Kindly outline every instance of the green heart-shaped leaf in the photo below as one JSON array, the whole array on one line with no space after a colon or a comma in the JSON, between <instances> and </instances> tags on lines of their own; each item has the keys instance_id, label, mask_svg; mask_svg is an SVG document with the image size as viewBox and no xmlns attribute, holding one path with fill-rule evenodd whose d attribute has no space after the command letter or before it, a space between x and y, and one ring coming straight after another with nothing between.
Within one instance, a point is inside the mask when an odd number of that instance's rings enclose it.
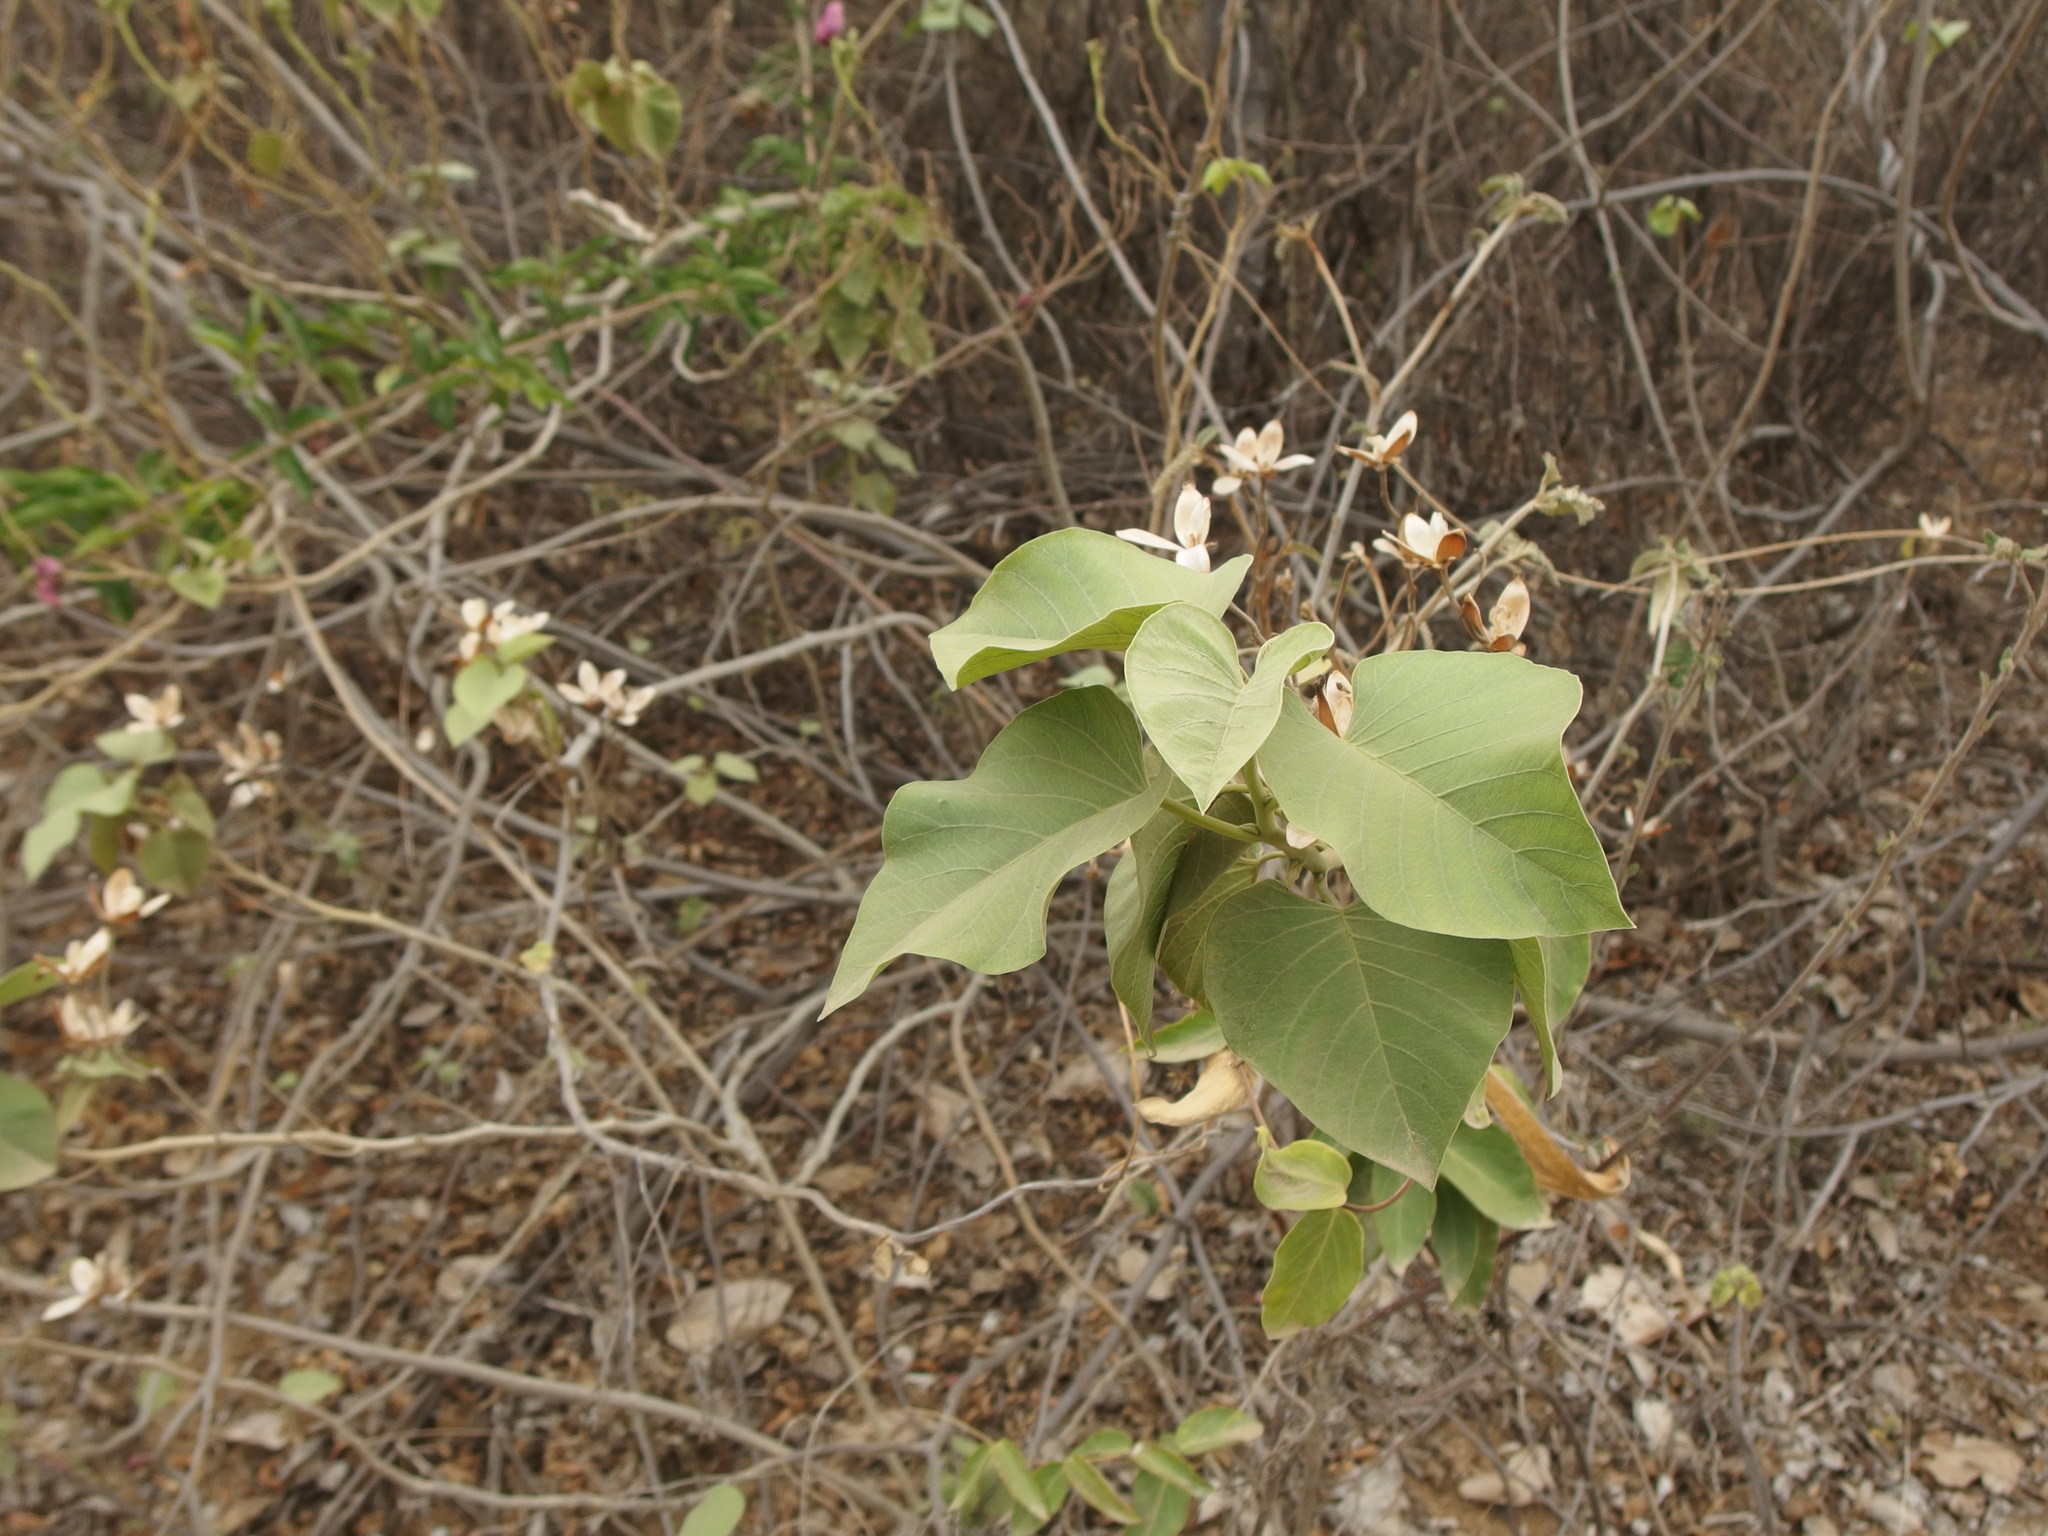
<instances>
[{"instance_id":1,"label":"green heart-shaped leaf","mask_svg":"<svg viewBox=\"0 0 2048 1536\"><path fill-rule=\"evenodd\" d=\"M863 992L884 964L907 952L947 959L991 975L1019 970L1044 954L1044 910L1066 873L1134 834L1155 811L1171 780L1163 765L1146 763L1133 716L1108 689L1086 688L1059 694L1020 713L988 746L974 772L965 781L914 783L897 791L883 824L884 864L864 896L823 1009L828 1014Z\"/></svg>"},{"instance_id":2,"label":"green heart-shaped leaf","mask_svg":"<svg viewBox=\"0 0 2048 1536\"><path fill-rule=\"evenodd\" d=\"M1545 1097L1555 1095L1561 1087L1562 1072L1558 1043L1564 1024L1585 985L1591 966L1590 937L1582 934L1557 937L1536 937L1509 942L1516 984L1537 1039L1544 1072Z\"/></svg>"},{"instance_id":3,"label":"green heart-shaped leaf","mask_svg":"<svg viewBox=\"0 0 2048 1536\"><path fill-rule=\"evenodd\" d=\"M1496 1125L1481 1129L1460 1125L1442 1163L1442 1178L1454 1186L1479 1212L1505 1229L1532 1229L1552 1225L1548 1205L1537 1186L1533 1170L1508 1133Z\"/></svg>"},{"instance_id":4,"label":"green heart-shaped leaf","mask_svg":"<svg viewBox=\"0 0 2048 1536\"><path fill-rule=\"evenodd\" d=\"M1406 652L1368 657L1352 674L1356 708L1342 740L1323 728L1297 699L1287 698L1261 765L1288 819L1336 848L1360 896L1381 915L1413 928L1471 937L1556 936L1629 926L1600 845L1574 794L1560 751L1560 735L1577 711L1582 689L1573 675L1505 654Z\"/></svg>"},{"instance_id":5,"label":"green heart-shaped leaf","mask_svg":"<svg viewBox=\"0 0 2048 1536\"><path fill-rule=\"evenodd\" d=\"M57 1160L55 1118L47 1097L31 1083L10 1074L0 1073L0 1191L12 1191L38 1182L55 1172Z\"/></svg>"},{"instance_id":6,"label":"green heart-shaped leaf","mask_svg":"<svg viewBox=\"0 0 2048 1536\"><path fill-rule=\"evenodd\" d=\"M1267 740L1279 715L1283 690L1289 674L1334 643L1332 630L1319 623L1301 624L1264 643L1248 682L1238 664L1236 639L1215 616L1186 602L1160 608L1145 620L1130 643L1125 677L1139 718L1163 757L1191 791L1196 808L1203 810Z\"/></svg>"},{"instance_id":7,"label":"green heart-shaped leaf","mask_svg":"<svg viewBox=\"0 0 2048 1536\"><path fill-rule=\"evenodd\" d=\"M1251 562L1240 555L1212 573L1194 572L1112 536L1090 529L1061 529L1029 541L998 563L963 615L929 637L935 661L948 685L956 689L976 680L1072 649L1124 649L1146 618L1164 605L1181 600L1215 616L1226 611Z\"/></svg>"},{"instance_id":8,"label":"green heart-shaped leaf","mask_svg":"<svg viewBox=\"0 0 2048 1536\"><path fill-rule=\"evenodd\" d=\"M1249 845L1198 828L1187 840L1173 874L1157 944L1158 963L1181 993L1204 1003L1207 999L1208 935L1218 910L1228 899L1249 886L1255 878L1253 867L1243 858ZM1227 792L1211 807L1211 815L1236 824L1248 821L1252 815L1249 798L1236 792Z\"/></svg>"},{"instance_id":9,"label":"green heart-shaped leaf","mask_svg":"<svg viewBox=\"0 0 2048 1536\"><path fill-rule=\"evenodd\" d=\"M1435 1223L1431 1232L1431 1244L1447 1296L1460 1308L1475 1311L1483 1302L1492 1282L1499 1239L1499 1227L1462 1196L1456 1188L1447 1185L1439 1189Z\"/></svg>"},{"instance_id":10,"label":"green heart-shaped leaf","mask_svg":"<svg viewBox=\"0 0 2048 1536\"><path fill-rule=\"evenodd\" d=\"M1153 1006L1157 947L1173 877L1183 849L1194 829L1188 820L1162 809L1132 836L1130 849L1118 862L1104 891L1103 920L1114 991L1130 1014L1134 1027L1141 1036L1149 1033Z\"/></svg>"},{"instance_id":11,"label":"green heart-shaped leaf","mask_svg":"<svg viewBox=\"0 0 2048 1536\"><path fill-rule=\"evenodd\" d=\"M1272 1272L1264 1291L1261 1307L1261 1324L1269 1338L1280 1339L1327 1321L1340 1310L1362 1277L1364 1265L1364 1230L1356 1215L1345 1209L1310 1211L1286 1234L1275 1252Z\"/></svg>"},{"instance_id":12,"label":"green heart-shaped leaf","mask_svg":"<svg viewBox=\"0 0 2048 1536\"><path fill-rule=\"evenodd\" d=\"M1388 921L1360 905L1341 909L1302 898L1268 880L1241 892L1224 904L1209 932L1208 1000L1233 1048L1340 1144L1429 1185L1511 1019L1512 977L1505 944L1424 933Z\"/></svg>"},{"instance_id":13,"label":"green heart-shaped leaf","mask_svg":"<svg viewBox=\"0 0 2048 1536\"><path fill-rule=\"evenodd\" d=\"M526 669L517 663L504 665L491 655L482 653L455 673L453 688L454 701L444 717L444 730L451 745L460 746L489 724L496 710L508 704L522 692L528 680Z\"/></svg>"},{"instance_id":14,"label":"green heart-shaped leaf","mask_svg":"<svg viewBox=\"0 0 2048 1536\"><path fill-rule=\"evenodd\" d=\"M1306 1211L1338 1208L1346 1204L1351 1177L1350 1158L1341 1149L1320 1140L1302 1139L1283 1147L1265 1147L1254 1170L1254 1196L1269 1209Z\"/></svg>"},{"instance_id":15,"label":"green heart-shaped leaf","mask_svg":"<svg viewBox=\"0 0 2048 1536\"><path fill-rule=\"evenodd\" d=\"M1376 1231L1388 1264L1396 1276L1402 1275L1427 1242L1435 1216L1436 1192L1377 1162L1371 1165L1370 1203L1380 1207L1374 1214Z\"/></svg>"}]
</instances>

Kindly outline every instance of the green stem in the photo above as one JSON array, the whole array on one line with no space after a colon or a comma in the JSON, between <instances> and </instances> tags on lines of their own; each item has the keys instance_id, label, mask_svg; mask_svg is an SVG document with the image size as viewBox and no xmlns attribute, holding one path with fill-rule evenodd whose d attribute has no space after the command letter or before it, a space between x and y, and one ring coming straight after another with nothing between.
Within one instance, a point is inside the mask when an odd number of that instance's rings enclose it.
<instances>
[{"instance_id":1,"label":"green stem","mask_svg":"<svg viewBox=\"0 0 2048 1536\"><path fill-rule=\"evenodd\" d=\"M1193 825L1233 840L1248 843L1256 843L1264 840L1256 831L1238 826L1207 815L1169 796L1161 802L1161 808Z\"/></svg>"}]
</instances>

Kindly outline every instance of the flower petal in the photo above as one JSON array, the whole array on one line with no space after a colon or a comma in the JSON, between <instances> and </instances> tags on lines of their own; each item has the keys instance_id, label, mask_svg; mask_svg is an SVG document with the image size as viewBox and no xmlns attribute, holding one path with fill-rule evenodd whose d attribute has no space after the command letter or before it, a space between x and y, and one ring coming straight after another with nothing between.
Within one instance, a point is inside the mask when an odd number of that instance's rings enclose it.
<instances>
[{"instance_id":1,"label":"flower petal","mask_svg":"<svg viewBox=\"0 0 2048 1536\"><path fill-rule=\"evenodd\" d=\"M1209 554L1205 545L1197 545L1179 551L1175 557L1175 563L1185 568L1206 574L1212 569Z\"/></svg>"},{"instance_id":2,"label":"flower petal","mask_svg":"<svg viewBox=\"0 0 2048 1536\"><path fill-rule=\"evenodd\" d=\"M1257 456L1262 466L1270 469L1275 465L1281 454L1284 446L1284 427L1278 419L1268 420L1257 436Z\"/></svg>"},{"instance_id":3,"label":"flower petal","mask_svg":"<svg viewBox=\"0 0 2048 1536\"><path fill-rule=\"evenodd\" d=\"M1171 553L1178 552L1180 546L1171 541L1144 529L1134 528L1116 530L1116 537L1134 544Z\"/></svg>"},{"instance_id":4,"label":"flower petal","mask_svg":"<svg viewBox=\"0 0 2048 1536\"><path fill-rule=\"evenodd\" d=\"M1183 486L1176 500L1173 512L1173 525L1176 538L1183 547L1193 547L1205 543L1209 534L1211 518L1211 505L1208 498L1189 484Z\"/></svg>"},{"instance_id":5,"label":"flower petal","mask_svg":"<svg viewBox=\"0 0 2048 1536\"><path fill-rule=\"evenodd\" d=\"M1236 475L1226 475L1217 478L1212 483L1211 495L1215 497L1228 497L1235 494L1242 486L1242 479Z\"/></svg>"},{"instance_id":6,"label":"flower petal","mask_svg":"<svg viewBox=\"0 0 2048 1536\"><path fill-rule=\"evenodd\" d=\"M1281 473L1312 465L1315 461L1312 455L1297 453L1278 459L1272 468L1275 473Z\"/></svg>"}]
</instances>

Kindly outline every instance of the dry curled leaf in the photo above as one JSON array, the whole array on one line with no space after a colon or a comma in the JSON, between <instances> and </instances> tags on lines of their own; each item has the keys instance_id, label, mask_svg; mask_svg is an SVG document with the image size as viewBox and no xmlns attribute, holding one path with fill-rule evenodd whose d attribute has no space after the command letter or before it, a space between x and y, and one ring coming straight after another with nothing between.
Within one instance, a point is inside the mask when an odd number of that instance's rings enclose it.
<instances>
[{"instance_id":1,"label":"dry curled leaf","mask_svg":"<svg viewBox=\"0 0 2048 1536\"><path fill-rule=\"evenodd\" d=\"M1943 1443L1930 1436L1924 1445L1921 1466L1939 1485L1956 1490L1980 1481L1987 1491L2005 1496L2016 1492L2027 1468L2023 1455L2002 1443L1982 1436L1961 1435Z\"/></svg>"},{"instance_id":2,"label":"dry curled leaf","mask_svg":"<svg viewBox=\"0 0 2048 1536\"><path fill-rule=\"evenodd\" d=\"M724 1342L752 1337L779 1322L794 1295L793 1286L781 1280L755 1277L729 1281L721 1287L707 1287L690 1296L666 1331L667 1342L686 1353L703 1353Z\"/></svg>"},{"instance_id":3,"label":"dry curled leaf","mask_svg":"<svg viewBox=\"0 0 2048 1536\"><path fill-rule=\"evenodd\" d=\"M1461 1480L1457 1488L1458 1494L1469 1502L1492 1505L1505 1503L1516 1509L1529 1506L1554 1489L1551 1455L1547 1446L1510 1445L1502 1446L1501 1460L1505 1471L1489 1469Z\"/></svg>"},{"instance_id":4,"label":"dry curled leaf","mask_svg":"<svg viewBox=\"0 0 2048 1536\"><path fill-rule=\"evenodd\" d=\"M1499 1124L1507 1131L1530 1164L1540 1187L1568 1198L1589 1201L1607 1199L1628 1188L1631 1168L1625 1156L1605 1170L1583 1168L1551 1135L1504 1074L1506 1069L1496 1066L1490 1070L1485 1084L1486 1102Z\"/></svg>"}]
</instances>

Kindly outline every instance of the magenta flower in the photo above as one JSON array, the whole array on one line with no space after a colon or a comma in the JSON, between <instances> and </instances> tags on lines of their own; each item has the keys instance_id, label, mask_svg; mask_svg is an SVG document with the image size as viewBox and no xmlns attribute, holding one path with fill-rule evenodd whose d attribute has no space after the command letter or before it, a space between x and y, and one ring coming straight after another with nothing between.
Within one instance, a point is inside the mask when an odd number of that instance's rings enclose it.
<instances>
[{"instance_id":1,"label":"magenta flower","mask_svg":"<svg viewBox=\"0 0 2048 1536\"><path fill-rule=\"evenodd\" d=\"M61 608L62 602L60 583L63 572L63 565L56 558L45 555L37 557L32 564L34 580L34 595L39 602L52 609Z\"/></svg>"},{"instance_id":2,"label":"magenta flower","mask_svg":"<svg viewBox=\"0 0 2048 1536\"><path fill-rule=\"evenodd\" d=\"M814 43L824 46L847 31L847 20L843 0L828 0L822 11L814 28Z\"/></svg>"}]
</instances>

